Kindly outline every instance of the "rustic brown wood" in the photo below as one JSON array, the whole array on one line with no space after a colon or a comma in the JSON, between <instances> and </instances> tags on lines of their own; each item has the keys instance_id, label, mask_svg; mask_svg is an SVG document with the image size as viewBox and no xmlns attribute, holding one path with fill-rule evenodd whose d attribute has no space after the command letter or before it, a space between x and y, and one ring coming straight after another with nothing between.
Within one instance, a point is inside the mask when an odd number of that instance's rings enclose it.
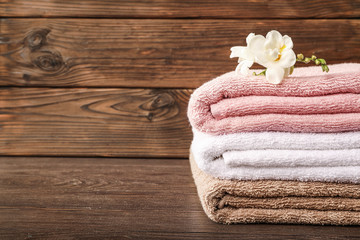
<instances>
[{"instance_id":1,"label":"rustic brown wood","mask_svg":"<svg viewBox=\"0 0 360 240\"><path fill-rule=\"evenodd\" d=\"M0 90L0 131L0 154L5 155L87 156L152 157L187 157L192 135L186 114L187 103L192 90L131 89L97 89L75 88L60 89L32 88L6 88Z\"/></svg>"},{"instance_id":2,"label":"rustic brown wood","mask_svg":"<svg viewBox=\"0 0 360 240\"><path fill-rule=\"evenodd\" d=\"M0 47L0 86L98 86L172 88L194 88L216 76L234 69L237 64L236 59L229 59L230 47L245 44L245 39L248 33L265 34L273 28L292 37L295 45L294 50L309 55L313 54L326 59L328 63L345 62L360 62L360 20L178 20L144 19L136 20L114 19L30 19L2 19L0 27L1 42Z\"/></svg>"},{"instance_id":3,"label":"rustic brown wood","mask_svg":"<svg viewBox=\"0 0 360 240\"><path fill-rule=\"evenodd\" d=\"M188 160L128 159L90 158L35 158L1 157L0 162L0 239L36 239L40 238L53 239L357 239L360 235L360 227L303 226L299 225L223 225L214 223L206 217L201 207L191 175Z\"/></svg>"},{"instance_id":4,"label":"rustic brown wood","mask_svg":"<svg viewBox=\"0 0 360 240\"><path fill-rule=\"evenodd\" d=\"M284 0L274 0L270 1L256 0L234 0L214 1L205 0L191 1L177 0L171 1L155 0L147 1L143 0L121 1L108 0L100 1L92 0L72 1L68 0L64 1L57 1L39 0L35 1L25 0L3 0L0 6L0 15L12 17L97 17L156 18L185 18L190 17L194 18L201 17L224 18L355 18L360 16L360 1L356 0Z\"/></svg>"},{"instance_id":5,"label":"rustic brown wood","mask_svg":"<svg viewBox=\"0 0 360 240\"><path fill-rule=\"evenodd\" d=\"M226 226L214 223L207 218L201 207L186 158L192 136L186 113L187 103L193 88L236 67L236 59L229 59L230 47L245 44L245 38L250 31L262 35L274 28L293 37L296 52L323 57L330 63L345 62L360 62L360 0L276 0L272 1L254 0L201 0L197 1L163 0L104 0L58 1L0 0L0 88L0 156L0 209L0 239L223 239L359 239L360 227L303 226L289 225L236 225ZM102 158L96 156L122 158Z\"/></svg>"}]
</instances>

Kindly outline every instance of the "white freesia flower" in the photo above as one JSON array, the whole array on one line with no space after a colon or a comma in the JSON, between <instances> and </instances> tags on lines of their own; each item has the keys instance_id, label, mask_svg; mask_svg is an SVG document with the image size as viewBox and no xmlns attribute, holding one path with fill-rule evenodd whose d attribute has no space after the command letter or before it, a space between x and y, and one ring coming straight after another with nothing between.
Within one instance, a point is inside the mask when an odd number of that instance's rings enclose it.
<instances>
[{"instance_id":1,"label":"white freesia flower","mask_svg":"<svg viewBox=\"0 0 360 240\"><path fill-rule=\"evenodd\" d=\"M253 33L249 34L247 38L247 47L235 47L231 48L232 53L231 53L230 57L239 57L239 64L236 71L245 75L249 73L249 68L255 62L267 68L266 71L266 78L268 82L275 84L280 84L283 78L289 75L290 69L296 62L296 55L292 49L293 43L290 37L286 35L282 36L278 31L272 30L265 37L261 35L256 35Z\"/></svg>"},{"instance_id":2,"label":"white freesia flower","mask_svg":"<svg viewBox=\"0 0 360 240\"><path fill-rule=\"evenodd\" d=\"M244 75L248 75L250 73L249 69L253 64L255 60L255 57L248 47L238 46L231 48L231 53L230 58L238 57L239 58L238 63L239 63L235 71L236 73L240 73ZM251 33L247 36L246 41L246 42L248 46L251 40L256 35L253 33Z\"/></svg>"}]
</instances>

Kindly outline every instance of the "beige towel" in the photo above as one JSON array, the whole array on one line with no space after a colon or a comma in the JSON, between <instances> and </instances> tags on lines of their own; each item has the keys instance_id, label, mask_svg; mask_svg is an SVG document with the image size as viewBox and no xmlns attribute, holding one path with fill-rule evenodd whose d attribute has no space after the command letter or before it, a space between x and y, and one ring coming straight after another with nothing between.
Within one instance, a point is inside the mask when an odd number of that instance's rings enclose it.
<instances>
[{"instance_id":1,"label":"beige towel","mask_svg":"<svg viewBox=\"0 0 360 240\"><path fill-rule=\"evenodd\" d=\"M200 200L204 210L210 219L216 222L228 224L237 223L277 223L300 224L318 224L341 225L360 225L360 184L347 184L312 182L284 181L260 180L262 181L239 181L221 180L213 177L203 172L198 168L191 153L190 158L191 167Z\"/></svg>"}]
</instances>

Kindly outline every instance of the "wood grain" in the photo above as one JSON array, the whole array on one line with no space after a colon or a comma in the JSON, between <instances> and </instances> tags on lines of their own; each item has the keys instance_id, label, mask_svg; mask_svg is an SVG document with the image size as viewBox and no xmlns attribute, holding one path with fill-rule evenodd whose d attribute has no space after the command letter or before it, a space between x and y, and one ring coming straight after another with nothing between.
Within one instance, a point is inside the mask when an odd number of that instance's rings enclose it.
<instances>
[{"instance_id":1,"label":"wood grain","mask_svg":"<svg viewBox=\"0 0 360 240\"><path fill-rule=\"evenodd\" d=\"M0 155L34 155L57 156L107 156L130 157L179 157L183 158L188 157L188 151L192 135L186 114L187 103L192 90L130 89L97 89L75 88L60 89L32 88L6 88L0 90Z\"/></svg>"},{"instance_id":2,"label":"wood grain","mask_svg":"<svg viewBox=\"0 0 360 240\"><path fill-rule=\"evenodd\" d=\"M223 225L214 223L207 218L201 207L191 175L188 160L148 159L65 158L45 158L2 157L0 161L0 239L7 239L166 239L309 239L358 239L360 235L360 227L346 227L254 224L246 225Z\"/></svg>"},{"instance_id":3,"label":"wood grain","mask_svg":"<svg viewBox=\"0 0 360 240\"><path fill-rule=\"evenodd\" d=\"M248 33L264 34L273 28L292 37L296 52L323 57L330 63L347 62L360 62L360 0L271 0L201 0L197 1L181 0L102 0L58 1L0 0L0 156L0 239L246 239L360 239L360 227L301 226L291 225L222 225L214 223L207 218L200 205L187 160L189 146L192 136L186 115L187 103L193 88L221 74L236 69L236 59L229 59L230 47L244 44Z\"/></svg>"},{"instance_id":4,"label":"wood grain","mask_svg":"<svg viewBox=\"0 0 360 240\"><path fill-rule=\"evenodd\" d=\"M360 20L204 20L142 19L138 20L116 19L2 19L0 25L1 32L0 57L0 86L78 86L176 88L194 88L219 75L236 68L237 59L229 59L230 47L238 45L245 45L245 39L248 33L266 34L270 29L276 29L293 38L295 52L301 52L308 56L312 54L325 58L329 63L348 62L360 62Z\"/></svg>"},{"instance_id":5,"label":"wood grain","mask_svg":"<svg viewBox=\"0 0 360 240\"><path fill-rule=\"evenodd\" d=\"M256 0L230 0L218 1L200 0L196 1L186 0L174 0L170 1L156 0L139 0L127 1L123 0L119 1L109 0L100 1L94 0L70 1L71 0L59 1L37 0L38 1L20 0L3 0L0 6L0 15L8 17L105 17L139 18L196 18L200 17L223 18L330 18L355 18L360 16L360 0L334 0L330 1L318 0L274 0L270 1Z\"/></svg>"}]
</instances>

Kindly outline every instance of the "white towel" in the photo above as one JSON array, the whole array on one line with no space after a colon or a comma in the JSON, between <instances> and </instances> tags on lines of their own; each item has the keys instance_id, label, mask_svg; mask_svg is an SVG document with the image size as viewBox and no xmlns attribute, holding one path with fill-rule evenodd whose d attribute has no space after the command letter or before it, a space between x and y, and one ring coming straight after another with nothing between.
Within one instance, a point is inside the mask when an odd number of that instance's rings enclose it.
<instances>
[{"instance_id":1,"label":"white towel","mask_svg":"<svg viewBox=\"0 0 360 240\"><path fill-rule=\"evenodd\" d=\"M360 132L328 133L300 133L278 132L247 132L216 136L203 133L193 129L194 139L191 147L196 161L200 169L216 177L226 179L251 180L269 179L280 180L320 181L333 182L345 182L360 183Z\"/></svg>"},{"instance_id":2,"label":"white towel","mask_svg":"<svg viewBox=\"0 0 360 240\"><path fill-rule=\"evenodd\" d=\"M360 166L360 149L329 150L286 150L269 149L265 150L257 150L235 151L228 151L223 153L224 162L228 165L234 167L246 166L261 167L312 167L310 166L316 167L329 166L333 167L340 166Z\"/></svg>"}]
</instances>

